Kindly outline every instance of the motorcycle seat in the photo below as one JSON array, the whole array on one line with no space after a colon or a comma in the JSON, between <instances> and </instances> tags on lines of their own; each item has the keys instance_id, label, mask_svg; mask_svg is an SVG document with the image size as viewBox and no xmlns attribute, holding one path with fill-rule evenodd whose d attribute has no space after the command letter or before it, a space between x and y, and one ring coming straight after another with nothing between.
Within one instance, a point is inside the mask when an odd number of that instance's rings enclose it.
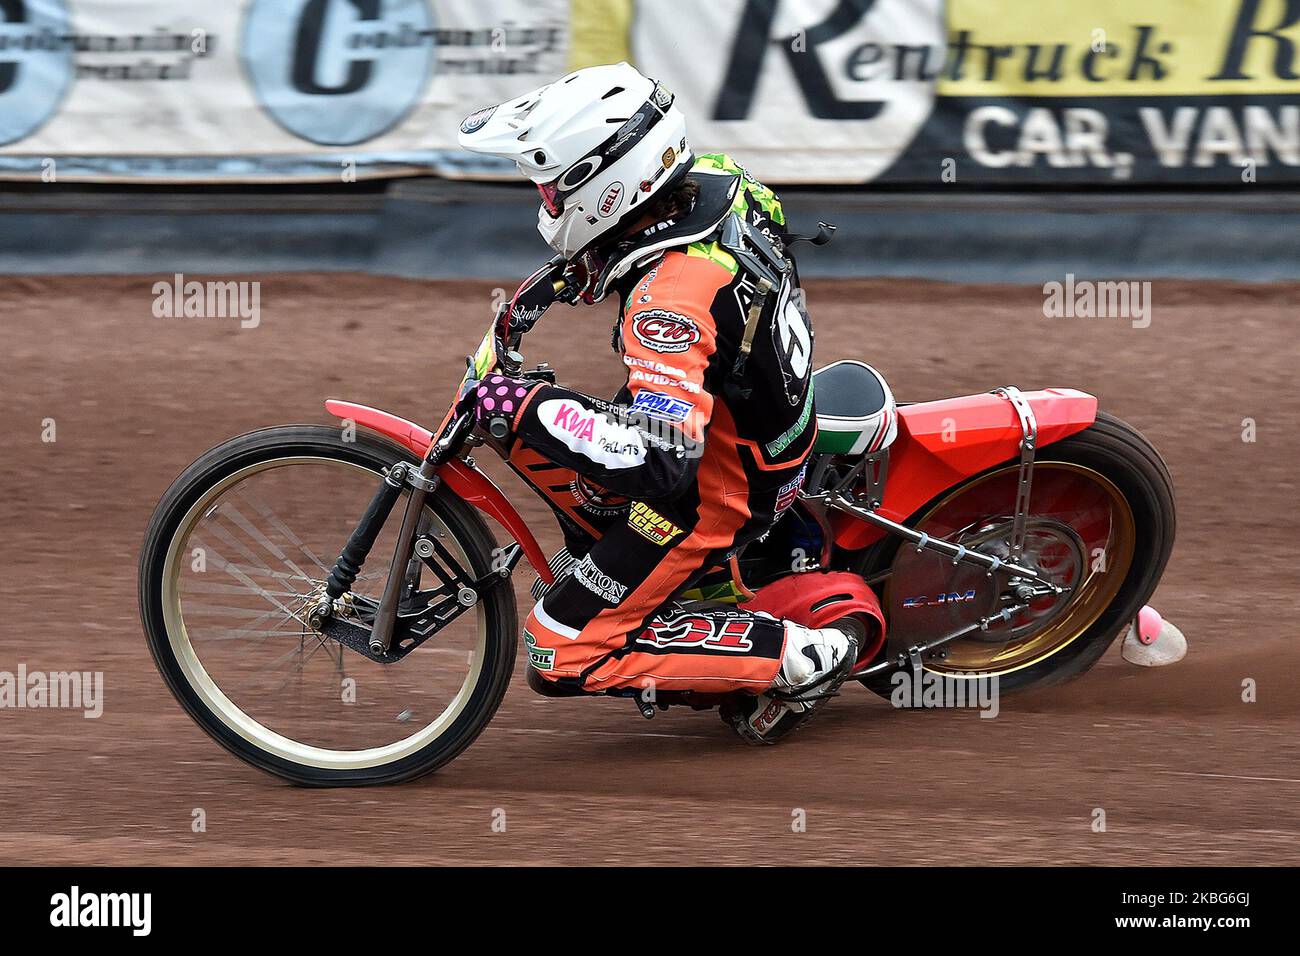
<instances>
[{"instance_id":1,"label":"motorcycle seat","mask_svg":"<svg viewBox=\"0 0 1300 956\"><path fill-rule=\"evenodd\" d=\"M888 384L879 372L863 362L852 360L840 360L815 371L813 377L814 401L819 432L814 448L814 452L852 455L869 454L882 451L892 443L897 434L898 420L896 403Z\"/></svg>"}]
</instances>

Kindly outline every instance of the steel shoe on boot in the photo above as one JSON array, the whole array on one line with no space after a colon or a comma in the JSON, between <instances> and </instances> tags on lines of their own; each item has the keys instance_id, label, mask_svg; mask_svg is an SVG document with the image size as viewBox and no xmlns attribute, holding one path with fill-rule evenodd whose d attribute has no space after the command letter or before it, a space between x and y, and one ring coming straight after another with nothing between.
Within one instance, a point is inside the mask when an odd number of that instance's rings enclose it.
<instances>
[{"instance_id":1,"label":"steel shoe on boot","mask_svg":"<svg viewBox=\"0 0 1300 956\"><path fill-rule=\"evenodd\" d=\"M836 693L856 662L858 649L867 633L865 624L857 618L849 617L834 622L826 628L810 629L786 620L786 646L780 670L772 686L766 693L757 696L743 695L723 706L720 711L722 718L744 739L755 744L773 744L803 724Z\"/></svg>"}]
</instances>

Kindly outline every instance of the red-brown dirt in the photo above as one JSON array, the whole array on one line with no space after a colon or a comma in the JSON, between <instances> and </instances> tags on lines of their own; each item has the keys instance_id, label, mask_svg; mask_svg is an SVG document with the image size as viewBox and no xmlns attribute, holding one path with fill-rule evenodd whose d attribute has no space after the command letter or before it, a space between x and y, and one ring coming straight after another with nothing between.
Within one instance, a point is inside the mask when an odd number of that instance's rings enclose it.
<instances>
[{"instance_id":1,"label":"red-brown dirt","mask_svg":"<svg viewBox=\"0 0 1300 956\"><path fill-rule=\"evenodd\" d=\"M1300 404L1294 384L1296 287L1156 282L1149 329L1117 319L1044 319L1039 289L897 281L816 282L808 289L820 360L862 356L886 373L902 400L983 391L1001 384L1077 386L1098 394L1104 408L1138 426L1166 456L1179 491L1179 541L1154 604L1189 636L1188 659L1165 670L1127 666L1115 646L1092 672L1066 687L1005 700L995 721L967 712L899 712L855 686L785 746L757 750L740 744L713 715L671 711L645 723L625 701L538 699L518 677L495 721L469 751L437 774L401 788L317 792L289 787L227 756L191 722L165 689L147 653L136 610L136 558L151 510L170 480L205 448L246 429L289 421L329 421L321 400L343 396L427 422L438 417L491 309L492 285L329 275L261 275L261 325L243 330L234 319L155 319L151 277L0 279L5 329L5 432L0 477L7 617L0 635L0 669L105 671L105 714L95 721L68 710L0 710L5 769L0 784L0 863L829 863L1300 864L1300 720L1295 430ZM567 384L612 393L621 369L607 347L610 315L557 308L528 342L530 360L550 360ZM549 547L558 537L539 506L509 478L506 487ZM1258 702L1242 702L1244 679L1258 682ZM1107 832L1092 832L1093 809L1106 810ZM191 832L194 809L206 811L207 832ZM42 442L43 419L55 420L57 441ZM492 832L495 809L506 811L507 832ZM1245 418L1256 421L1257 441L1241 440ZM798 810L806 811L806 832L791 831Z\"/></svg>"}]
</instances>

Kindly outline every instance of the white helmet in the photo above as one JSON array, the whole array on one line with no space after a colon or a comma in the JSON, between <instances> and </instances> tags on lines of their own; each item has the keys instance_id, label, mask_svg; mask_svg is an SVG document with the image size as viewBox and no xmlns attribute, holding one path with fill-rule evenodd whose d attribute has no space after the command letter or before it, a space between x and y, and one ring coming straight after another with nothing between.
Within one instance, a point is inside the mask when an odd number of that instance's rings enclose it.
<instances>
[{"instance_id":1,"label":"white helmet","mask_svg":"<svg viewBox=\"0 0 1300 956\"><path fill-rule=\"evenodd\" d=\"M682 112L674 106L673 94L625 62L582 69L509 102L470 114L460 127L459 144L467 150L513 160L522 174L537 184L543 200L538 217L538 230L550 246L566 259L573 259L640 209L667 184L676 180L675 172L691 163Z\"/></svg>"}]
</instances>

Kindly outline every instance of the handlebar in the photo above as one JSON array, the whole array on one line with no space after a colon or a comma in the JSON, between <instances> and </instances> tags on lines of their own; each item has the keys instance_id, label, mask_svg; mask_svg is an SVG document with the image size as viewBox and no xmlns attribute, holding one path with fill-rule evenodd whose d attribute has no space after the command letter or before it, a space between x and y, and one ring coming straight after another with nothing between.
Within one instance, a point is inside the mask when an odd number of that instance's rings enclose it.
<instances>
[{"instance_id":1,"label":"handlebar","mask_svg":"<svg viewBox=\"0 0 1300 956\"><path fill-rule=\"evenodd\" d=\"M555 257L530 277L507 305L498 312L491 329L493 367L511 376L523 373L523 357L518 348L523 336L552 302L561 300L570 283L562 273L549 279L549 296L534 297L524 306L533 312L529 320L521 320L517 325L511 321L515 306L526 289L547 289L539 284L546 273L553 273L565 265L563 258ZM449 419L431 446L427 458L436 466L456 454L474 426L473 414L458 412ZM487 419L487 431L494 439L503 440L510 434L510 419L498 414ZM475 372L475 357L469 357L470 377L476 378L484 371L481 367ZM549 380L554 381L553 373Z\"/></svg>"}]
</instances>

